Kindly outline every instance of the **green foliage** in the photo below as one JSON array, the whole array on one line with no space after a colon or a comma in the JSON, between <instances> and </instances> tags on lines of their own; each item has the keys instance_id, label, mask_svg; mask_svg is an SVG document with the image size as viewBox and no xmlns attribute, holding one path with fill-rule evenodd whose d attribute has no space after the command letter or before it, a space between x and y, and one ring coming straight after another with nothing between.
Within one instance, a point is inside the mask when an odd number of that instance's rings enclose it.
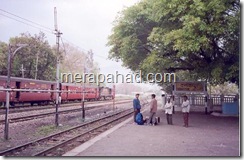
<instances>
[{"instance_id":1,"label":"green foliage","mask_svg":"<svg viewBox=\"0 0 244 160\"><path fill-rule=\"evenodd\" d=\"M6 64L7 60L8 46L6 43L2 42L0 42L0 71L1 75L7 75L7 62Z\"/></svg>"},{"instance_id":2,"label":"green foliage","mask_svg":"<svg viewBox=\"0 0 244 160\"><path fill-rule=\"evenodd\" d=\"M46 126L42 126L38 128L35 134L37 136L41 136L39 135L43 136L46 136L56 131L58 131L58 128L54 125L44 125Z\"/></svg>"},{"instance_id":3,"label":"green foliage","mask_svg":"<svg viewBox=\"0 0 244 160\"><path fill-rule=\"evenodd\" d=\"M216 85L211 85L211 94L216 95L235 95L239 93L239 90L237 85L232 83L229 83L225 82L224 84ZM208 90L210 95L210 85L208 85Z\"/></svg>"},{"instance_id":4,"label":"green foliage","mask_svg":"<svg viewBox=\"0 0 244 160\"><path fill-rule=\"evenodd\" d=\"M71 74L80 73L84 73L84 63L87 56L91 60L89 60L86 65L90 73L99 73L98 64L93 62L93 54L91 50L88 54L81 51L76 47L69 44L65 44L60 49L59 53L57 55L57 50L56 46L50 46L46 38L44 33L41 32L37 35L32 36L28 33L23 33L19 36L14 37L10 38L9 42L11 45L11 52L13 53L17 48L17 44L28 44L28 46L24 47L17 51L15 55L12 59L12 63L11 76L29 78L34 79L36 74L36 79L44 80L55 81L56 77L57 57L60 56L60 73L73 73ZM4 43L5 42L0 42L0 75L7 75L7 68L8 48L8 44ZM22 67L23 65L24 72L22 72ZM37 68L37 76L36 73L36 66Z\"/></svg>"},{"instance_id":5,"label":"green foliage","mask_svg":"<svg viewBox=\"0 0 244 160\"><path fill-rule=\"evenodd\" d=\"M185 80L190 77L191 80L201 80L208 81L212 84L221 84L227 81L239 84L239 45L240 5L238 0L191 0L187 1L179 0L142 0L141 2L122 11L119 15L114 24L113 32L109 37L108 46L111 47L109 58L116 60L122 60L123 65L135 71L141 69L143 73L154 72L175 72L181 74L185 71L194 76L179 76L178 80Z\"/></svg>"},{"instance_id":6,"label":"green foliage","mask_svg":"<svg viewBox=\"0 0 244 160\"><path fill-rule=\"evenodd\" d=\"M12 54L16 48L17 44L28 44L28 46L24 47L18 51L12 59L12 63L11 76L20 77L24 76L26 78L30 78L34 79L35 78L36 70L36 65L37 67L37 74L36 78L38 79L45 80L55 80L56 62L56 56L52 50L51 46L49 44L45 39L45 34L43 33L39 33L39 35L35 35L33 36L27 33L24 33L19 36L13 37L15 38L10 38L11 50ZM2 62L0 68L1 66L0 74L3 75L7 75L7 60L8 48L7 44L6 44L2 42L0 46L0 61ZM22 75L22 64L25 71L24 70L24 75Z\"/></svg>"},{"instance_id":7,"label":"green foliage","mask_svg":"<svg viewBox=\"0 0 244 160\"><path fill-rule=\"evenodd\" d=\"M144 53L150 50L150 46L147 43L147 39L153 27L154 26L155 26L154 22L147 18L148 16L151 12L147 7L147 3L140 5L136 5L123 11L120 16L116 19L115 24L116 27L113 28L113 34L109 37L110 41L108 43L109 46L112 46L109 57L112 59L119 60L119 59L123 61L125 66L130 68L135 71L143 60L147 57L147 55L142 53ZM150 4L149 1L148 4Z\"/></svg>"}]
</instances>

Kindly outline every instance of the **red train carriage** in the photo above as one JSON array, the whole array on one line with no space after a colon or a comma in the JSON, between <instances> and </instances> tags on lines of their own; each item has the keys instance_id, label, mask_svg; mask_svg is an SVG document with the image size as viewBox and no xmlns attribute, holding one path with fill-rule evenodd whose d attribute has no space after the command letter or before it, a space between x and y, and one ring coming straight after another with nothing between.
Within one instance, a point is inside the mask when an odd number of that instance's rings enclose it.
<instances>
[{"instance_id":1,"label":"red train carriage","mask_svg":"<svg viewBox=\"0 0 244 160\"><path fill-rule=\"evenodd\" d=\"M68 91L69 89L68 85L63 83L64 84L60 83L60 87L61 93L60 92L61 98L61 102L63 103L68 102L68 93L69 95ZM57 97L54 97L54 101L55 99Z\"/></svg>"},{"instance_id":2,"label":"red train carriage","mask_svg":"<svg viewBox=\"0 0 244 160\"><path fill-rule=\"evenodd\" d=\"M48 92L27 92L19 91L11 92L10 95L10 104L13 105L17 103L31 103L32 105L36 103L37 104L47 104L50 102L54 102L56 98L56 93L54 92L50 92L48 91L55 90L56 90L56 82L39 80L30 79L14 77L11 77L11 83L10 87L13 89L18 89L41 90L45 90ZM62 102L66 102L70 101L81 100L83 99L83 93L82 95L83 87L79 84L80 85L64 83L60 83L61 97ZM84 88L85 94L85 100L89 100L88 101L92 100L107 99L112 99L114 98L115 90L108 87L88 87L88 86ZM0 89L6 88L6 84L7 78L6 76L0 76ZM4 91L0 91L0 106L4 104L6 101L6 92Z\"/></svg>"},{"instance_id":3,"label":"red train carriage","mask_svg":"<svg viewBox=\"0 0 244 160\"><path fill-rule=\"evenodd\" d=\"M66 92L62 93L62 98L63 103L65 101L70 101L79 100L81 99L81 95L82 87L78 85L65 83L62 83L61 85L63 90L61 90ZM66 98L67 99L63 99L65 96Z\"/></svg>"},{"instance_id":4,"label":"red train carriage","mask_svg":"<svg viewBox=\"0 0 244 160\"><path fill-rule=\"evenodd\" d=\"M85 87L85 93L86 91L85 95L85 99L89 101L92 100L98 100L99 98L99 91L98 87Z\"/></svg>"},{"instance_id":5,"label":"red train carriage","mask_svg":"<svg viewBox=\"0 0 244 160\"><path fill-rule=\"evenodd\" d=\"M47 104L51 101L53 100L54 96L55 93L51 92L29 92L17 91L15 92L11 92L10 97L10 104L13 105L17 103L30 103L33 105L34 103L41 104ZM24 78L12 77L11 78L11 88L14 89L27 89L34 90L32 89L39 90L45 90L49 91L50 90L54 90L56 85L55 86L55 82L46 81L29 79ZM6 84L7 78L6 76L0 76L0 88L6 88ZM0 102L5 103L6 101L6 92L4 91L2 92L0 92Z\"/></svg>"},{"instance_id":6,"label":"red train carriage","mask_svg":"<svg viewBox=\"0 0 244 160\"><path fill-rule=\"evenodd\" d=\"M77 100L82 100L83 98L83 86L79 85L72 84L66 83L62 83L61 85L62 91L63 93L61 94L62 102L72 101ZM84 98L86 100L95 100L99 99L99 95L98 88L96 87L85 87L84 90L85 91Z\"/></svg>"},{"instance_id":7,"label":"red train carriage","mask_svg":"<svg viewBox=\"0 0 244 160\"><path fill-rule=\"evenodd\" d=\"M18 102L29 102L32 106L34 103L41 104L49 104L49 102L53 101L54 98L55 100L55 94L57 93L51 92L16 92L16 97L18 97ZM55 90L56 88L56 83L54 82L40 80L26 79L19 79L18 83L20 83L20 89L43 90L48 90L46 91ZM18 87L17 85L16 87ZM20 96L17 96L18 95Z\"/></svg>"},{"instance_id":8,"label":"red train carriage","mask_svg":"<svg viewBox=\"0 0 244 160\"><path fill-rule=\"evenodd\" d=\"M0 76L0 89L5 89L7 88L7 77L5 76ZM0 90L0 106L4 106L2 105L5 104L6 100L6 93L7 92L3 91ZM13 101L14 103L16 96L15 92L11 92L10 95L10 101L11 105ZM10 87L11 88L13 89L17 87L14 86L16 86L16 82L11 80Z\"/></svg>"}]
</instances>

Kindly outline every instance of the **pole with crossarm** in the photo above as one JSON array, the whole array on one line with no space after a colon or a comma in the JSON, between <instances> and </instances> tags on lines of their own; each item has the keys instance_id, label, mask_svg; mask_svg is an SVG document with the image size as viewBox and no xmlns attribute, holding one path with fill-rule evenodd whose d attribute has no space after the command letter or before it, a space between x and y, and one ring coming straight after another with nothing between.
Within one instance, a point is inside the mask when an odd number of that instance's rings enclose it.
<instances>
[{"instance_id":1,"label":"pole with crossarm","mask_svg":"<svg viewBox=\"0 0 244 160\"><path fill-rule=\"evenodd\" d=\"M11 50L11 46L9 43L8 52L8 56L7 73L7 84L6 88L9 89L12 87L10 87L11 77L11 61L17 52L18 51L22 48L28 45L26 44L17 44L17 48L18 47L12 54ZM7 140L9 139L9 121L8 116L9 112L10 96L10 91L8 90L6 92L6 103L5 120L5 124L4 135L4 139Z\"/></svg>"}]
</instances>

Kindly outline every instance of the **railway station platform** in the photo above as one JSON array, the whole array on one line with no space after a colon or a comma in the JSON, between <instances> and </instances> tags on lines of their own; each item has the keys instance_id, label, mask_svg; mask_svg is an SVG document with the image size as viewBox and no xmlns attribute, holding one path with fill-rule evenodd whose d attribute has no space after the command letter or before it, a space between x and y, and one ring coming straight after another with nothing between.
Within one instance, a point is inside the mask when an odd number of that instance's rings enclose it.
<instances>
[{"instance_id":1,"label":"railway station platform","mask_svg":"<svg viewBox=\"0 0 244 160\"><path fill-rule=\"evenodd\" d=\"M210 156L240 156L239 121L239 117L224 117L220 116L206 115L202 112L194 112L190 113L189 122L189 127L187 128L183 127L183 118L181 112L176 112L173 116L173 125L166 125L166 117L163 110L159 109L157 113L161 120L160 124L155 126L134 124L132 117L83 144L63 155L64 156L138 156ZM149 115L148 110L144 110L143 115L144 117Z\"/></svg>"}]
</instances>

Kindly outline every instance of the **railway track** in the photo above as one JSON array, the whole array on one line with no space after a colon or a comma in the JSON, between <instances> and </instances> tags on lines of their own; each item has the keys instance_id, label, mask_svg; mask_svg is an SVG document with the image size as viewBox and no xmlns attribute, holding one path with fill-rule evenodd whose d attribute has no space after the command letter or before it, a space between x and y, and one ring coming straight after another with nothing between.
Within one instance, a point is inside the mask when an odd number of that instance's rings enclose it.
<instances>
[{"instance_id":1,"label":"railway track","mask_svg":"<svg viewBox=\"0 0 244 160\"><path fill-rule=\"evenodd\" d=\"M126 109L128 110L118 111L110 114L100 118L94 119L92 120L76 126L60 132L32 141L0 152L1 157L2 156L59 156L63 154L67 151L82 143L83 143L91 138L91 134L93 136L98 134L106 130L111 127L114 123L118 122L124 118L126 118L132 115L133 111L133 109Z\"/></svg>"},{"instance_id":2,"label":"railway track","mask_svg":"<svg viewBox=\"0 0 244 160\"><path fill-rule=\"evenodd\" d=\"M11 107L9 108L9 112L10 114L15 113L25 112L30 111L35 111L40 110L51 109L55 108L55 105L49 105L45 106L19 106ZM61 108L69 107L80 104L82 102L75 102L77 103L61 104L60 107ZM100 101L86 102L86 104L91 105L89 104L104 103L113 102L112 100L108 100L106 101ZM5 113L5 107L0 107L0 115L6 114ZM123 101L130 101L132 100L121 100ZM120 100L115 100L115 102L120 101L122 101Z\"/></svg>"},{"instance_id":3,"label":"railway track","mask_svg":"<svg viewBox=\"0 0 244 160\"><path fill-rule=\"evenodd\" d=\"M43 118L49 116L55 115L56 113L54 110L53 112L44 113L40 114L37 114L25 116L13 118L9 118L9 122L12 123L27 121L29 120ZM78 108L76 109L72 109L60 111L59 110L58 114L67 114L69 113L82 111L82 108ZM99 105L88 106L90 107L85 107L85 111L90 110L97 108L98 108L108 105L112 105L110 104L97 104ZM119 104L132 102L130 101L120 101L115 103L116 105ZM5 123L5 120L0 120L0 125Z\"/></svg>"}]
</instances>

